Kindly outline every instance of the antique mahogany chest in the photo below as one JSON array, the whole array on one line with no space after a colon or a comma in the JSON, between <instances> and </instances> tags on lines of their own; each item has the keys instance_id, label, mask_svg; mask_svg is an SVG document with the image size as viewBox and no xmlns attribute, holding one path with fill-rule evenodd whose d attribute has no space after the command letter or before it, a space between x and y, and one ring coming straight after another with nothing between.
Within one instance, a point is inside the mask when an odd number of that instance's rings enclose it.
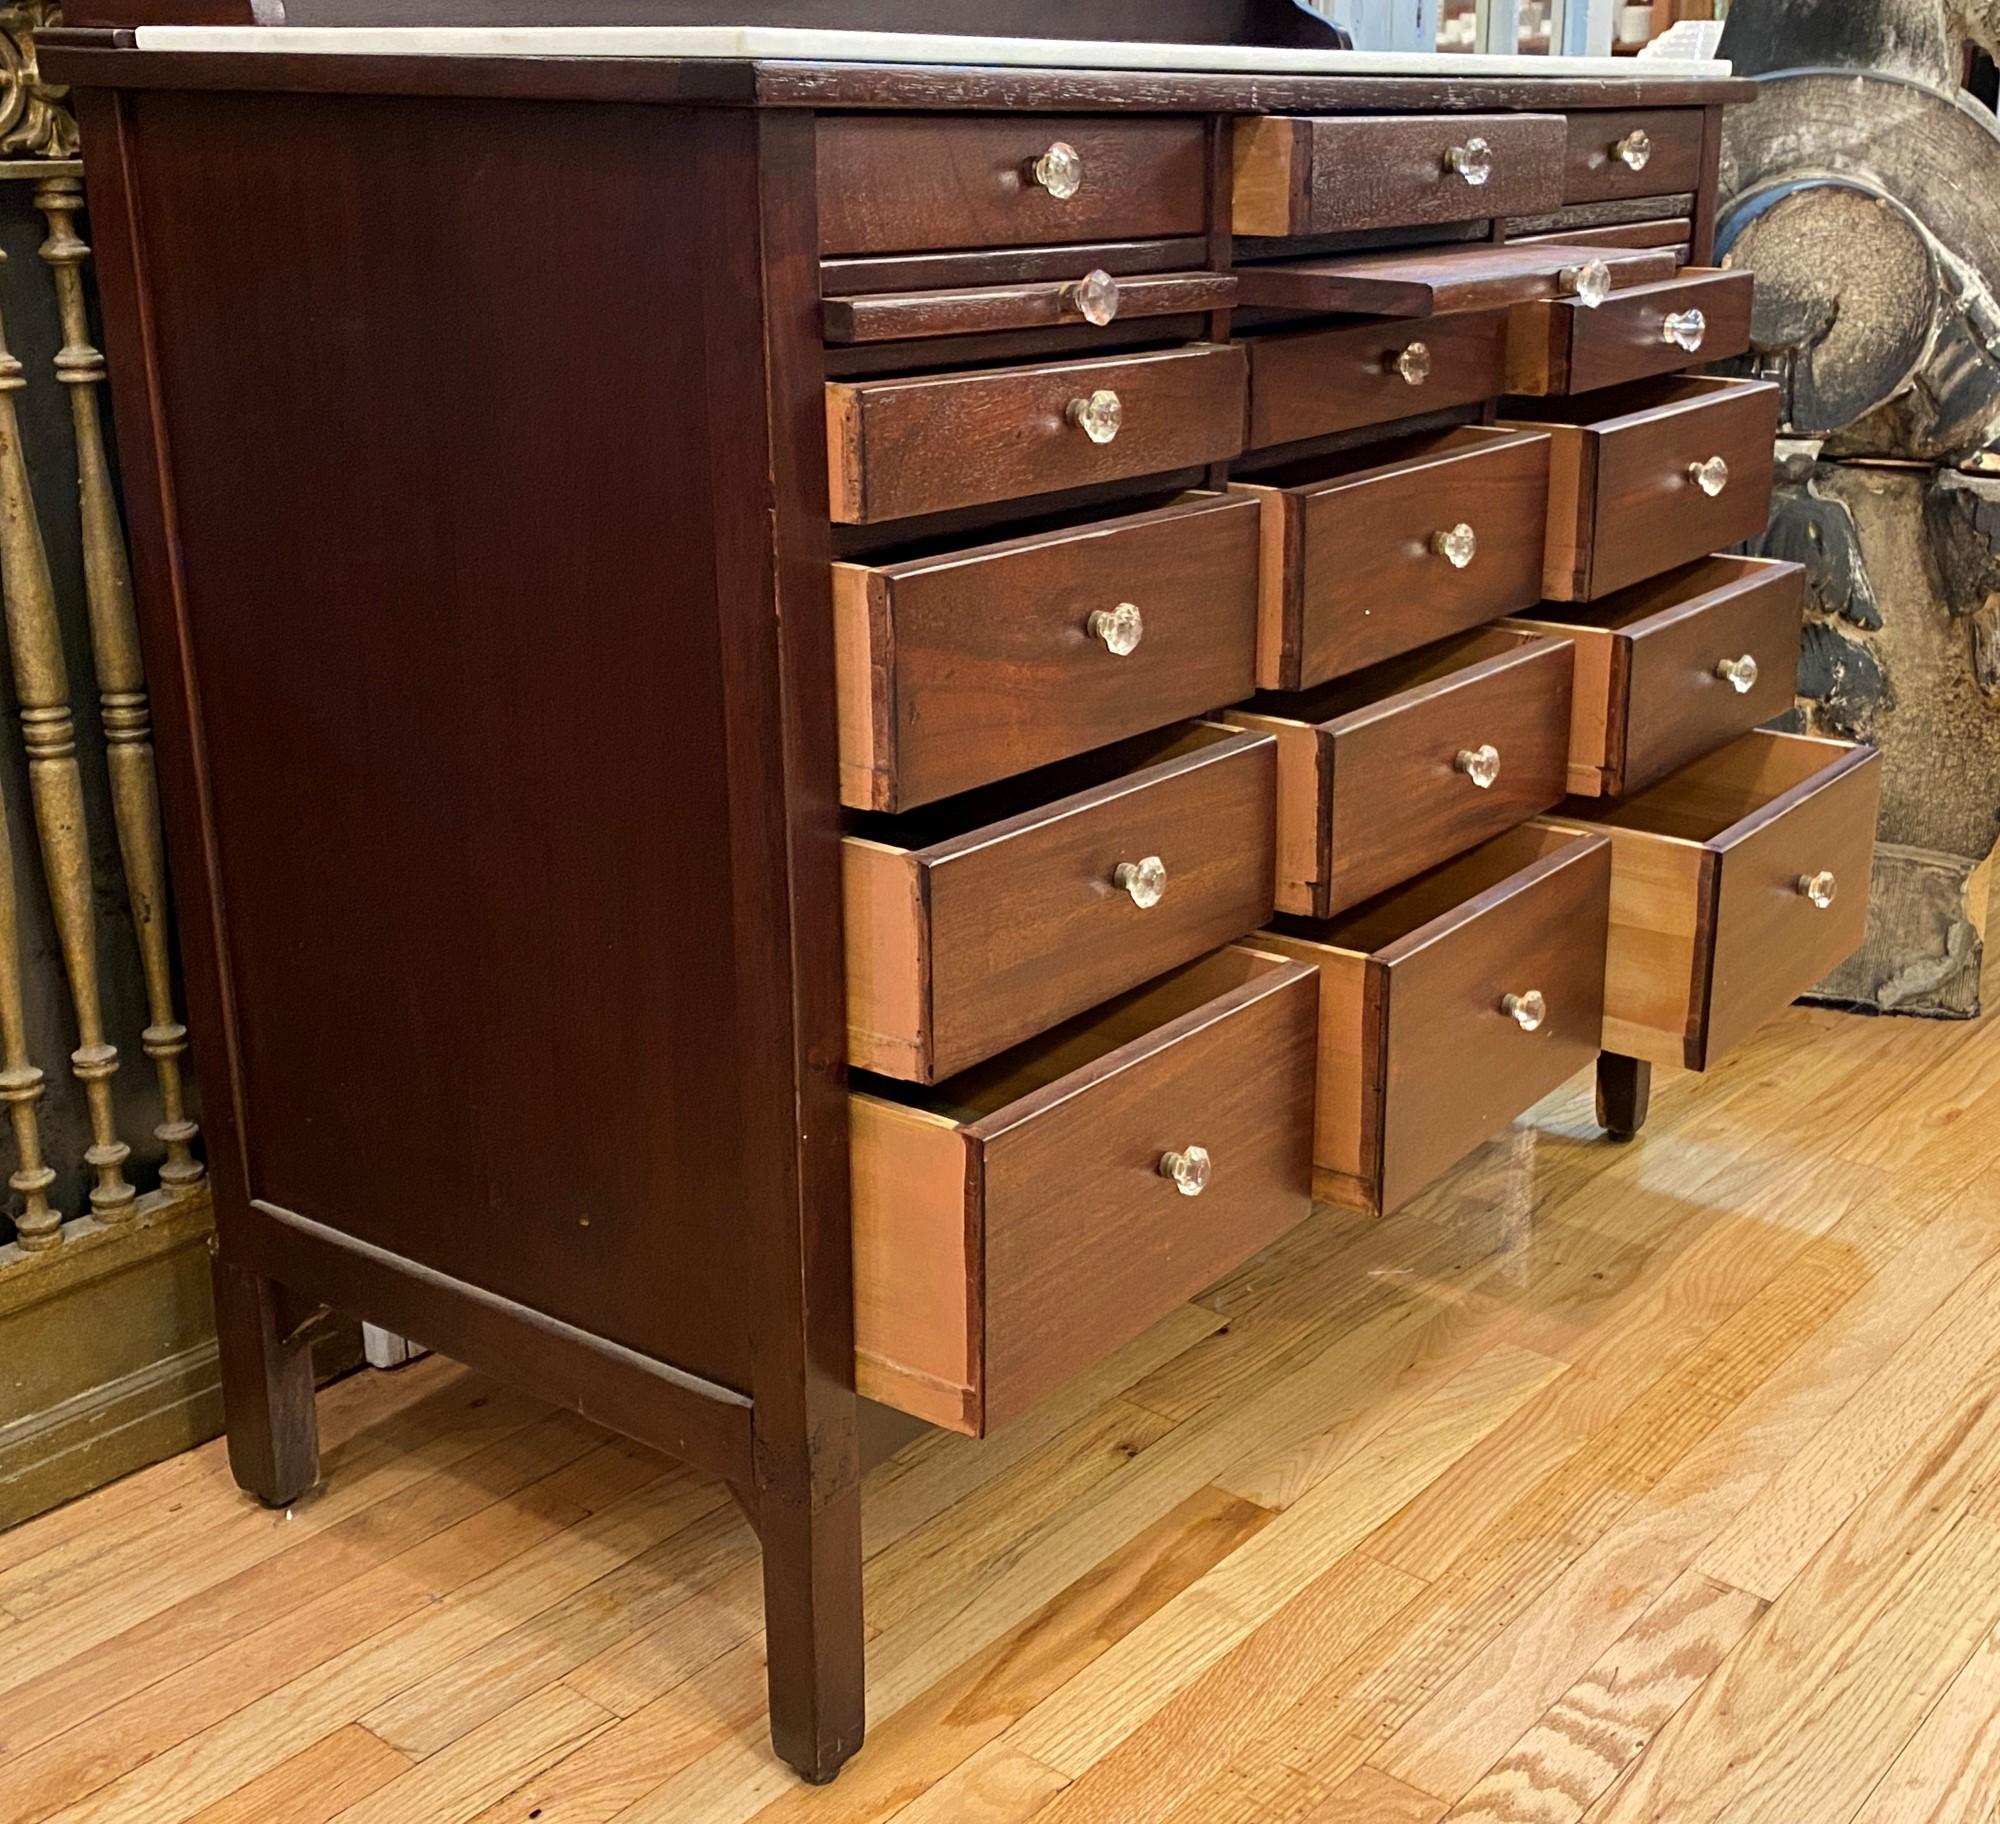
<instances>
[{"instance_id":1,"label":"antique mahogany chest","mask_svg":"<svg viewBox=\"0 0 2000 1824\"><path fill-rule=\"evenodd\" d=\"M436 4L412 35L382 1L82 0L45 58L78 97L216 1186L218 1310L236 1475L277 1504L317 1476L304 1324L324 1304L384 1323L729 1479L761 1532L774 1742L809 1779L830 1779L863 1734L859 1413L875 1405L983 1436L1331 1200L1389 1210L1598 1054L1605 1125L1636 1132L1651 1062L1703 1067L1855 947L1865 907L1878 768L1868 752L1760 728L1790 708L1802 599L1797 568L1726 553L1765 527L1776 401L1748 367L1751 280L1712 261L1720 111L1748 92L1710 70L1371 64L1279 5L1002 6L988 28L1122 43L917 43L718 33L684 4ZM748 23L922 26L928 9L893 0L859 18L804 0Z\"/></svg>"}]
</instances>

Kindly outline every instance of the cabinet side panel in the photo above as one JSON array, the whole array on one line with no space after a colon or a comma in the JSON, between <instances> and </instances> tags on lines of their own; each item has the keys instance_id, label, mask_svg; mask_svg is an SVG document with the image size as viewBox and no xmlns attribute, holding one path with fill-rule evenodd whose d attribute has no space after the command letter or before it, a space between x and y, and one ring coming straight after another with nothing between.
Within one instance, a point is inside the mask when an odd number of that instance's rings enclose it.
<instances>
[{"instance_id":1,"label":"cabinet side panel","mask_svg":"<svg viewBox=\"0 0 2000 1824\"><path fill-rule=\"evenodd\" d=\"M250 1194L704 1376L748 1388L741 1076L759 1039L738 1028L711 443L730 436L703 372L709 224L673 192L717 118L639 107L340 97L147 94L127 105L186 608L181 636L214 833L211 859Z\"/></svg>"}]
</instances>

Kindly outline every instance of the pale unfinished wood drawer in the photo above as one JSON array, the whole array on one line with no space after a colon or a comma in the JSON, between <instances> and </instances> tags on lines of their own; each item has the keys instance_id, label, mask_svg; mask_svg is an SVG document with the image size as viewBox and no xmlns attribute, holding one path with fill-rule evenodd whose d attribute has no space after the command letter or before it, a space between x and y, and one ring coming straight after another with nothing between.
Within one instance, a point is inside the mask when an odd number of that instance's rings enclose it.
<instances>
[{"instance_id":1,"label":"pale unfinished wood drawer","mask_svg":"<svg viewBox=\"0 0 2000 1824\"><path fill-rule=\"evenodd\" d=\"M1326 918L1514 826L1561 799L1566 781L1573 663L1570 641L1492 628L1446 640L1313 691L1266 694L1223 714L1231 724L1271 735L1278 743L1277 910Z\"/></svg>"},{"instance_id":2,"label":"pale unfinished wood drawer","mask_svg":"<svg viewBox=\"0 0 2000 1824\"><path fill-rule=\"evenodd\" d=\"M1231 490L1257 502L1263 518L1257 681L1266 688L1294 690L1325 682L1535 602L1540 597L1548 498L1549 442L1539 433L1466 426L1373 444L1259 473Z\"/></svg>"},{"instance_id":3,"label":"pale unfinished wood drawer","mask_svg":"<svg viewBox=\"0 0 2000 1824\"><path fill-rule=\"evenodd\" d=\"M1386 1215L1594 1059L1600 1043L1612 851L1606 838L1521 827L1330 922L1287 918L1252 941L1321 970L1314 1156L1318 1196Z\"/></svg>"},{"instance_id":4,"label":"pale unfinished wood drawer","mask_svg":"<svg viewBox=\"0 0 2000 1824\"><path fill-rule=\"evenodd\" d=\"M1206 958L931 1092L859 1088L849 1097L857 1384L861 1394L954 1430L982 1436L1162 1317L1301 1220L1310 1210L1316 971L1286 959L1237 946ZM1195 1148L1207 1154L1207 1182L1192 1196L1169 1174L1176 1154L1188 1184L1200 1177Z\"/></svg>"},{"instance_id":5,"label":"pale unfinished wood drawer","mask_svg":"<svg viewBox=\"0 0 2000 1824\"><path fill-rule=\"evenodd\" d=\"M857 817L842 852L850 1064L904 1078L933 1083L1261 924L1272 908L1276 750L1271 738L1214 723L1181 724L899 816Z\"/></svg>"},{"instance_id":6,"label":"pale unfinished wood drawer","mask_svg":"<svg viewBox=\"0 0 2000 1824\"><path fill-rule=\"evenodd\" d=\"M1238 120L1234 137L1233 230L1239 236L1298 236L1387 227L1421 226L1552 211L1562 200L1567 129L1562 116L1529 114L1267 116Z\"/></svg>"},{"instance_id":7,"label":"pale unfinished wood drawer","mask_svg":"<svg viewBox=\"0 0 2000 1824\"><path fill-rule=\"evenodd\" d=\"M1154 511L1069 524L1004 541L904 558L833 566L842 799L854 808L898 811L998 780L1242 698L1253 690L1257 631L1259 511L1254 501L1200 493Z\"/></svg>"},{"instance_id":8,"label":"pale unfinished wood drawer","mask_svg":"<svg viewBox=\"0 0 2000 1824\"><path fill-rule=\"evenodd\" d=\"M1749 348L1754 277L1748 272L1690 269L1671 279L1614 292L1594 309L1571 301L1523 304L1511 316L1507 384L1509 392L1538 396L1581 393L1741 354Z\"/></svg>"},{"instance_id":9,"label":"pale unfinished wood drawer","mask_svg":"<svg viewBox=\"0 0 2000 1824\"><path fill-rule=\"evenodd\" d=\"M1608 835L1613 845L1612 907L1606 966L1604 1049L1633 1057L1704 1070L1852 954L1864 936L1880 783L1880 756L1871 748L1762 730L1749 734L1622 803L1587 807L1573 801L1549 824Z\"/></svg>"},{"instance_id":10,"label":"pale unfinished wood drawer","mask_svg":"<svg viewBox=\"0 0 2000 1824\"><path fill-rule=\"evenodd\" d=\"M1233 457L1243 448L1248 365L1236 346L1199 344L1158 352L1022 366L827 383L826 394L831 512L836 522L866 524L1195 467Z\"/></svg>"},{"instance_id":11,"label":"pale unfinished wood drawer","mask_svg":"<svg viewBox=\"0 0 2000 1824\"><path fill-rule=\"evenodd\" d=\"M1804 570L1797 564L1748 557L1714 556L1583 606L1549 605L1541 615L1513 618L1505 624L1531 632L1569 637L1576 647L1569 790L1581 796L1615 796L1642 789L1678 767L1781 715L1793 705L1804 607Z\"/></svg>"},{"instance_id":12,"label":"pale unfinished wood drawer","mask_svg":"<svg viewBox=\"0 0 2000 1824\"><path fill-rule=\"evenodd\" d=\"M1761 534L1768 523L1779 391L1772 383L1683 376L1636 383L1576 398L1510 401L1502 408L1505 421L1550 431L1553 441L1543 596L1552 601L1594 601L1630 584Z\"/></svg>"}]
</instances>

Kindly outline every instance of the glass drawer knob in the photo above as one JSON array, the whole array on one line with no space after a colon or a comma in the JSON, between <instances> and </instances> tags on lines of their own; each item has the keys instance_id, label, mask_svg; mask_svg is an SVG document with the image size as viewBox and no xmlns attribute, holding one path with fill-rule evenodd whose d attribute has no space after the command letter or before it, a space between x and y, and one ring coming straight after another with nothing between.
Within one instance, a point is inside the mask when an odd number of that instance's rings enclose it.
<instances>
[{"instance_id":1,"label":"glass drawer knob","mask_svg":"<svg viewBox=\"0 0 2000 1824\"><path fill-rule=\"evenodd\" d=\"M1063 287L1062 300L1065 307L1096 327L1106 326L1116 318L1120 299L1119 285L1115 277L1100 269L1093 269L1081 279Z\"/></svg>"},{"instance_id":2,"label":"glass drawer knob","mask_svg":"<svg viewBox=\"0 0 2000 1824\"><path fill-rule=\"evenodd\" d=\"M1543 1024L1547 1011L1545 996L1538 990L1530 990L1522 994L1509 993L1501 1000L1501 1011L1512 1018L1523 1031L1533 1033Z\"/></svg>"},{"instance_id":3,"label":"glass drawer knob","mask_svg":"<svg viewBox=\"0 0 2000 1824\"><path fill-rule=\"evenodd\" d=\"M1456 569L1465 569L1476 555L1477 547L1476 535L1469 525L1462 522L1447 529L1437 531L1432 535L1431 544L1433 551L1442 556Z\"/></svg>"},{"instance_id":4,"label":"glass drawer knob","mask_svg":"<svg viewBox=\"0 0 2000 1824\"><path fill-rule=\"evenodd\" d=\"M1124 890L1139 909L1149 909L1157 905L1163 897L1167 882L1167 873L1162 860L1157 856L1148 856L1137 862L1120 862L1113 871L1114 885Z\"/></svg>"},{"instance_id":5,"label":"glass drawer knob","mask_svg":"<svg viewBox=\"0 0 2000 1824\"><path fill-rule=\"evenodd\" d=\"M1643 170L1649 162L1652 152L1650 136L1642 129L1635 129L1617 141L1612 148L1613 154L1632 171L1637 172Z\"/></svg>"},{"instance_id":6,"label":"glass drawer knob","mask_svg":"<svg viewBox=\"0 0 2000 1824\"><path fill-rule=\"evenodd\" d=\"M1582 264L1563 267L1558 274L1559 287L1564 294L1573 297L1584 308L1595 309L1608 298L1612 290L1612 276L1610 266L1600 258Z\"/></svg>"},{"instance_id":7,"label":"glass drawer knob","mask_svg":"<svg viewBox=\"0 0 2000 1824\"><path fill-rule=\"evenodd\" d=\"M1413 341L1388 359L1387 367L1411 387L1422 386L1429 378L1432 368L1432 357L1427 345L1421 341Z\"/></svg>"},{"instance_id":8,"label":"glass drawer knob","mask_svg":"<svg viewBox=\"0 0 2000 1824\"><path fill-rule=\"evenodd\" d=\"M1066 409L1066 416L1071 423L1079 427L1092 442L1099 445L1110 444L1118 434L1122 421L1122 404L1116 392L1108 389L1098 389L1085 398L1072 398Z\"/></svg>"},{"instance_id":9,"label":"glass drawer knob","mask_svg":"<svg viewBox=\"0 0 2000 1824\"><path fill-rule=\"evenodd\" d=\"M1493 171L1492 149L1484 137L1471 137L1462 145L1455 145L1446 152L1444 161L1447 169L1456 173L1471 187L1481 187L1487 183Z\"/></svg>"},{"instance_id":10,"label":"glass drawer knob","mask_svg":"<svg viewBox=\"0 0 2000 1824\"><path fill-rule=\"evenodd\" d=\"M1500 754L1496 747L1483 743L1479 748L1460 750L1455 757L1454 768L1466 775L1477 788L1487 790L1496 782L1500 771Z\"/></svg>"},{"instance_id":11,"label":"glass drawer knob","mask_svg":"<svg viewBox=\"0 0 2000 1824\"><path fill-rule=\"evenodd\" d=\"M1826 869L1810 875L1801 875L1797 881L1797 891L1817 909L1824 910L1830 908L1835 901L1837 884L1834 874Z\"/></svg>"},{"instance_id":12,"label":"glass drawer knob","mask_svg":"<svg viewBox=\"0 0 2000 1824\"><path fill-rule=\"evenodd\" d=\"M1166 1152L1160 1159L1158 1170L1160 1175L1170 1179L1182 1196L1198 1197L1208 1185L1212 1169L1211 1156L1203 1146L1193 1145L1183 1150Z\"/></svg>"},{"instance_id":13,"label":"glass drawer knob","mask_svg":"<svg viewBox=\"0 0 2000 1824\"><path fill-rule=\"evenodd\" d=\"M1059 201L1069 200L1079 193L1083 180L1083 163L1077 150L1067 142L1055 141L1029 164L1026 173L1028 180Z\"/></svg>"},{"instance_id":14,"label":"glass drawer knob","mask_svg":"<svg viewBox=\"0 0 2000 1824\"><path fill-rule=\"evenodd\" d=\"M1140 645L1144 630L1142 612L1135 603L1121 602L1112 610L1099 609L1092 611L1087 620L1087 633L1100 641L1113 656L1126 657Z\"/></svg>"},{"instance_id":15,"label":"glass drawer knob","mask_svg":"<svg viewBox=\"0 0 2000 1824\"><path fill-rule=\"evenodd\" d=\"M1700 350L1705 337L1706 325L1705 315L1698 307L1667 313L1662 322L1662 340L1690 353Z\"/></svg>"},{"instance_id":16,"label":"glass drawer knob","mask_svg":"<svg viewBox=\"0 0 2000 1824\"><path fill-rule=\"evenodd\" d=\"M1729 683L1738 694L1747 694L1758 681L1759 668L1755 657L1749 653L1739 657L1720 659L1715 668L1715 675Z\"/></svg>"},{"instance_id":17,"label":"glass drawer knob","mask_svg":"<svg viewBox=\"0 0 2000 1824\"><path fill-rule=\"evenodd\" d=\"M1710 498L1718 496L1724 491L1729 479L1729 467L1721 456L1713 456L1704 461L1689 464L1687 471L1689 480Z\"/></svg>"}]
</instances>

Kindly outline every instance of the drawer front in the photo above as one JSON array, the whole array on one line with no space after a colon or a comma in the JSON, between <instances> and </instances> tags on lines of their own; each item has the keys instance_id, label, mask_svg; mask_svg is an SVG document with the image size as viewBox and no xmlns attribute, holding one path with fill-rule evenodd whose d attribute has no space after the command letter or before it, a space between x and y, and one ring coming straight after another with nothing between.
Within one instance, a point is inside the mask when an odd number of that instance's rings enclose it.
<instances>
[{"instance_id":1,"label":"drawer front","mask_svg":"<svg viewBox=\"0 0 2000 1824\"><path fill-rule=\"evenodd\" d=\"M824 117L817 123L818 203L821 251L833 255L1170 236L1203 232L1206 226L1206 128L1201 121L1022 115L1018 117Z\"/></svg>"},{"instance_id":2,"label":"drawer front","mask_svg":"<svg viewBox=\"0 0 2000 1824\"><path fill-rule=\"evenodd\" d=\"M1567 131L1560 115L1467 115L1431 116L1264 117L1237 122L1234 143L1233 229L1242 236L1308 235L1396 226L1418 226L1551 211L1561 202Z\"/></svg>"},{"instance_id":3,"label":"drawer front","mask_svg":"<svg viewBox=\"0 0 2000 1824\"><path fill-rule=\"evenodd\" d=\"M834 566L843 802L862 809L899 810L985 784L1241 698L1253 690L1257 630L1258 508L1248 499L1220 497L902 564Z\"/></svg>"},{"instance_id":4,"label":"drawer front","mask_svg":"<svg viewBox=\"0 0 2000 1824\"><path fill-rule=\"evenodd\" d=\"M1537 395L1579 393L1741 354L1749 347L1754 279L1749 272L1711 271L1615 292L1594 310L1572 302L1530 304L1516 310L1510 328L1508 390Z\"/></svg>"},{"instance_id":5,"label":"drawer front","mask_svg":"<svg viewBox=\"0 0 2000 1824\"><path fill-rule=\"evenodd\" d=\"M1701 186L1703 114L1698 108L1659 110L1578 111L1569 117L1563 200L1573 204L1696 192Z\"/></svg>"},{"instance_id":6,"label":"drawer front","mask_svg":"<svg viewBox=\"0 0 2000 1824\"><path fill-rule=\"evenodd\" d=\"M1181 1021L1141 1055L1076 1094L1056 1084L1035 1107L981 1124L985 1266L986 1429L990 1429L1161 1318L1304 1218L1310 1209L1316 975L1285 969L1250 1005ZM1199 1196L1185 1196L1159 1171L1164 1151L1207 1150L1212 1174Z\"/></svg>"},{"instance_id":7,"label":"drawer front","mask_svg":"<svg viewBox=\"0 0 2000 1824\"><path fill-rule=\"evenodd\" d=\"M957 374L829 383L827 392L831 516L844 523L871 523L1203 465L1239 454L1244 438L1246 364L1240 347L1204 345L1164 353Z\"/></svg>"},{"instance_id":8,"label":"drawer front","mask_svg":"<svg viewBox=\"0 0 2000 1824\"><path fill-rule=\"evenodd\" d=\"M841 345L1074 326L1087 321L1082 313L1086 301L1098 312L1097 323L1231 309L1239 286L1235 275L1204 272L1165 273L1117 279L1101 273L1085 298L1078 295L1084 271L1039 282L824 297L821 309L824 340Z\"/></svg>"},{"instance_id":9,"label":"drawer front","mask_svg":"<svg viewBox=\"0 0 2000 1824\"><path fill-rule=\"evenodd\" d=\"M1261 683L1292 689L1323 682L1495 618L1539 598L1548 496L1548 444L1544 439L1499 437L1480 447L1316 490L1301 488L1277 500L1266 490L1267 510L1297 517L1296 533L1268 555L1290 571L1275 579L1288 607L1288 650ZM1461 569L1438 550L1436 540L1469 527L1476 548Z\"/></svg>"},{"instance_id":10,"label":"drawer front","mask_svg":"<svg viewBox=\"0 0 2000 1824\"><path fill-rule=\"evenodd\" d=\"M1361 901L1527 820L1560 800L1566 789L1574 648L1566 641L1551 639L1531 643L1515 658L1473 667L1461 679L1392 700L1378 712L1353 714L1333 725L1331 811L1326 858L1327 893L1321 906L1285 908L1329 914ZM1497 749L1501 764L1492 785L1482 790L1457 761L1485 745Z\"/></svg>"},{"instance_id":11,"label":"drawer front","mask_svg":"<svg viewBox=\"0 0 2000 1824\"><path fill-rule=\"evenodd\" d=\"M1612 748L1613 791L1632 792L1789 710L1794 702L1804 602L1804 571L1799 565L1758 563L1738 585L1710 593L1679 613L1659 616L1635 629L1626 649L1623 726ZM1738 690L1722 666L1737 674L1744 658L1754 662L1755 676L1747 690Z\"/></svg>"},{"instance_id":12,"label":"drawer front","mask_svg":"<svg viewBox=\"0 0 2000 1824\"><path fill-rule=\"evenodd\" d=\"M1853 954L1865 934L1880 785L1879 756L1861 749L1844 757L1718 844L1705 1001L1698 1005L1688 1064L1705 1069ZM1801 886L1824 872L1834 877L1834 900L1822 910Z\"/></svg>"},{"instance_id":13,"label":"drawer front","mask_svg":"<svg viewBox=\"0 0 2000 1824\"><path fill-rule=\"evenodd\" d=\"M1386 1215L1594 1059L1600 1047L1611 870L1611 846L1600 838L1578 842L1485 895L1454 918L1395 946L1381 957L1386 986L1380 1018L1380 1209ZM1525 1030L1505 1001L1540 994L1545 1010L1535 1030Z\"/></svg>"},{"instance_id":14,"label":"drawer front","mask_svg":"<svg viewBox=\"0 0 2000 1824\"><path fill-rule=\"evenodd\" d=\"M1339 329L1267 336L1249 342L1251 399L1249 441L1253 448L1280 445L1481 401L1505 390L1509 314L1503 311L1473 311L1417 322L1368 323Z\"/></svg>"}]
</instances>

